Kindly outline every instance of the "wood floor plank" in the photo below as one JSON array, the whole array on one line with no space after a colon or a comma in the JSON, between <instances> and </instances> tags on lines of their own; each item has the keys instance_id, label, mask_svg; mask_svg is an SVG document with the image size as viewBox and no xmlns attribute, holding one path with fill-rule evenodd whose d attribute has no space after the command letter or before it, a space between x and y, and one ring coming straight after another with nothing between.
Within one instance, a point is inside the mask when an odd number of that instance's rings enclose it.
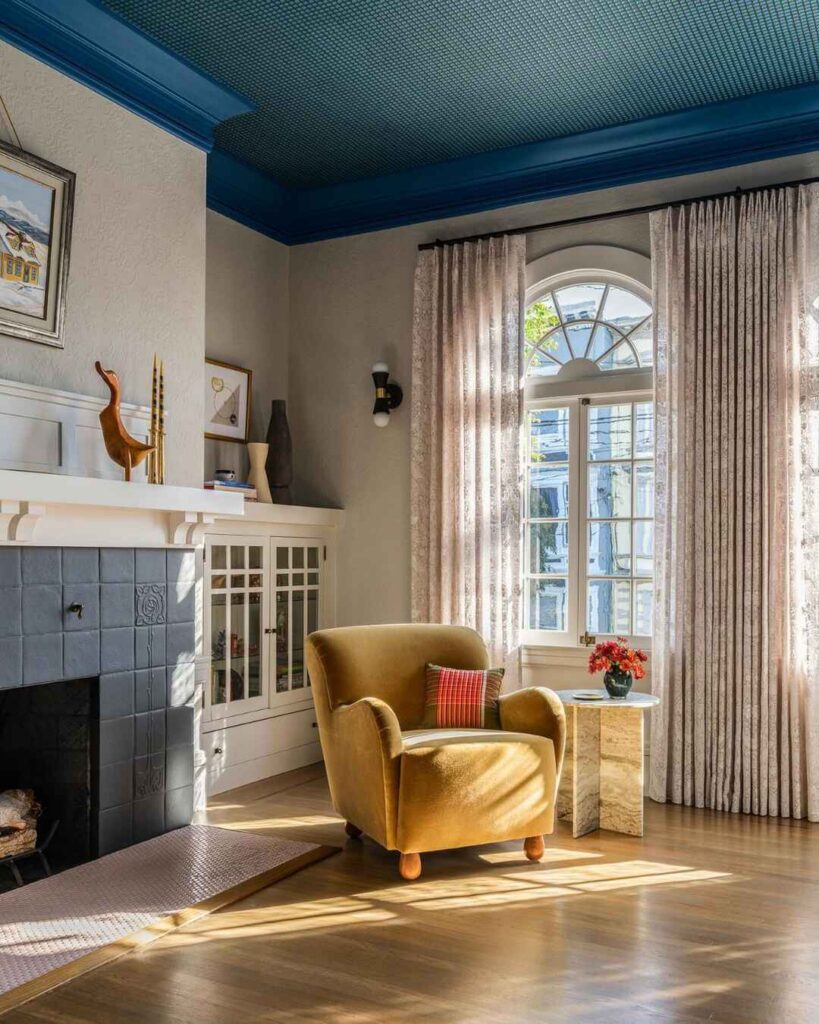
<instances>
[{"instance_id":1,"label":"wood floor plank","mask_svg":"<svg viewBox=\"0 0 819 1024\"><path fill-rule=\"evenodd\" d=\"M424 855L424 876L413 884L399 880L396 857L368 840L347 840L343 821L333 813L321 770L313 767L214 798L208 821L343 848L342 853L157 941L147 949L83 977L6 1015L10 1024L235 1024L328 1024L518 1024L522 1021L568 1024L814 1024L819 997L819 835L810 824L646 804L644 838L598 832L576 840L561 822L540 865L527 862L519 843Z\"/></svg>"}]
</instances>

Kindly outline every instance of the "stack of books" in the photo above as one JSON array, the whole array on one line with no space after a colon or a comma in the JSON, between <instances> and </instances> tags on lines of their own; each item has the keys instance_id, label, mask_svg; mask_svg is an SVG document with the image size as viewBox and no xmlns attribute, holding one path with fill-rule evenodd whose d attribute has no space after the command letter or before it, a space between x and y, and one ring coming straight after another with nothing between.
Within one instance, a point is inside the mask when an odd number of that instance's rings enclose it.
<instances>
[{"instance_id":1,"label":"stack of books","mask_svg":"<svg viewBox=\"0 0 819 1024\"><path fill-rule=\"evenodd\" d=\"M247 501L257 501L257 489L250 484L245 482L237 481L211 480L205 482L204 487L210 490L235 493L238 492L242 494Z\"/></svg>"}]
</instances>

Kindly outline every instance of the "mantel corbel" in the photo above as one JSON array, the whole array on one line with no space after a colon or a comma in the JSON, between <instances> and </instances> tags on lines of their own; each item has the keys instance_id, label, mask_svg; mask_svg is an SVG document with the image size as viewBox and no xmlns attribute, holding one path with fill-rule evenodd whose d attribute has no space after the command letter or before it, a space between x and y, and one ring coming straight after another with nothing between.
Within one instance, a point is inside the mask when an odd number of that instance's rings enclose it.
<instances>
[{"instance_id":1,"label":"mantel corbel","mask_svg":"<svg viewBox=\"0 0 819 1024\"><path fill-rule=\"evenodd\" d=\"M6 499L0 499L0 539L9 542L26 543L32 540L38 523L46 513L46 506L43 504L24 501L17 501Z\"/></svg>"},{"instance_id":2,"label":"mantel corbel","mask_svg":"<svg viewBox=\"0 0 819 1024\"><path fill-rule=\"evenodd\" d=\"M215 517L206 513L196 512L180 512L176 513L169 513L168 518L169 527L168 534L168 542L173 545L198 547L204 543L206 528L214 523Z\"/></svg>"}]
</instances>

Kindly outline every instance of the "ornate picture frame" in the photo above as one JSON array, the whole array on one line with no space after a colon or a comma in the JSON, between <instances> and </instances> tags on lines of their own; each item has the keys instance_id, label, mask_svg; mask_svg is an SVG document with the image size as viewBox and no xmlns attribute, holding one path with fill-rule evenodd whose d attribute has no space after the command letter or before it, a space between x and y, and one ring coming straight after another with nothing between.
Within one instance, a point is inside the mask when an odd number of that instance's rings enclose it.
<instances>
[{"instance_id":1,"label":"ornate picture frame","mask_svg":"<svg viewBox=\"0 0 819 1024\"><path fill-rule=\"evenodd\" d=\"M252 402L252 370L206 357L205 390L205 437L215 440L245 443L249 440Z\"/></svg>"},{"instance_id":2,"label":"ornate picture frame","mask_svg":"<svg viewBox=\"0 0 819 1024\"><path fill-rule=\"evenodd\" d=\"M62 348L67 284L74 204L75 174L0 140L0 334Z\"/></svg>"}]
</instances>

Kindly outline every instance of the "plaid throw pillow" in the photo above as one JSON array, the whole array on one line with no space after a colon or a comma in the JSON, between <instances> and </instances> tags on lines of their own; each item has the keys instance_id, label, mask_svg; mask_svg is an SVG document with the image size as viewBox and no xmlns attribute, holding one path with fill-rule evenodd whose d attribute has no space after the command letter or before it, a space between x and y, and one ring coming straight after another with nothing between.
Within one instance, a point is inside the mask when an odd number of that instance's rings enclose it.
<instances>
[{"instance_id":1,"label":"plaid throw pillow","mask_svg":"<svg viewBox=\"0 0 819 1024\"><path fill-rule=\"evenodd\" d=\"M500 728L498 700L505 669L475 670L462 670L426 664L426 700L424 728Z\"/></svg>"}]
</instances>

